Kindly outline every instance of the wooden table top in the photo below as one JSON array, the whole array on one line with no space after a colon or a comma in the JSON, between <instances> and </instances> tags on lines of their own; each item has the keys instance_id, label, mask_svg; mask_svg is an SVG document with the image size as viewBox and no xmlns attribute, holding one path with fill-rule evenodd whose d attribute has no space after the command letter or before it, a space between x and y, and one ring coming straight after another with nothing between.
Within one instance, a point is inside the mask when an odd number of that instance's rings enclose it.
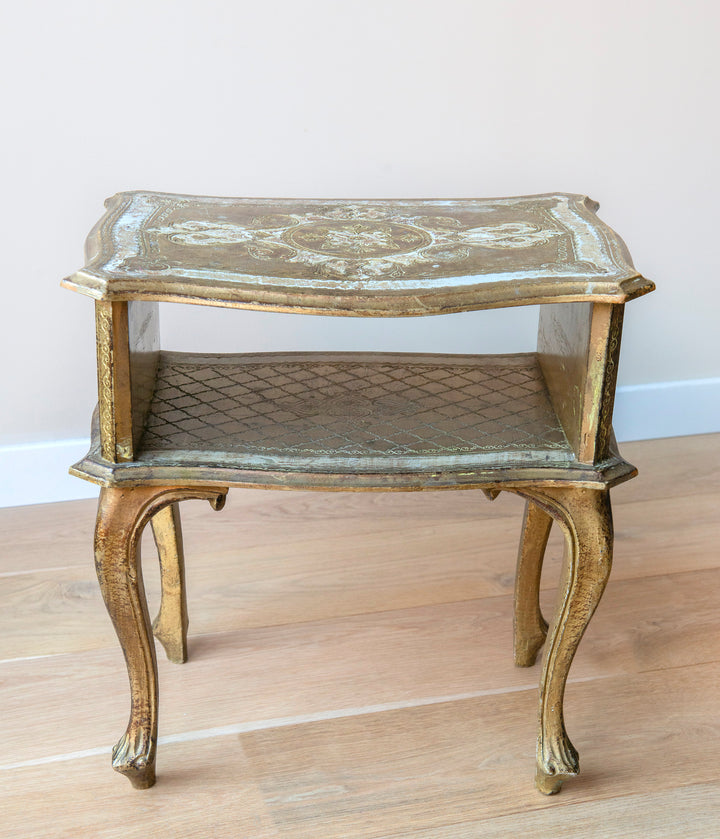
<instances>
[{"instance_id":1,"label":"wooden table top","mask_svg":"<svg viewBox=\"0 0 720 839\"><path fill-rule=\"evenodd\" d=\"M87 266L64 280L63 285L100 300L163 300L245 308L343 315L397 316L433 314L544 302L593 301L621 303L652 290L653 284L637 272L622 240L595 215L598 205L584 196L561 193L513 198L445 200L305 200L196 197L149 192L123 192L107 200L107 211L86 240Z\"/></svg>"}]
</instances>

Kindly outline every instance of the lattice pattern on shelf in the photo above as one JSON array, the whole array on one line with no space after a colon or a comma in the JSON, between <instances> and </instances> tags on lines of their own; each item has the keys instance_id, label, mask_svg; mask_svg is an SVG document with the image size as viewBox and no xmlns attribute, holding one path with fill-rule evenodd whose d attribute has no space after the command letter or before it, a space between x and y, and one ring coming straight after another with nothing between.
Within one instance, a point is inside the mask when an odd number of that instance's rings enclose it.
<instances>
[{"instance_id":1,"label":"lattice pattern on shelf","mask_svg":"<svg viewBox=\"0 0 720 839\"><path fill-rule=\"evenodd\" d=\"M284 457L318 455L350 458L467 455L477 453L528 450L569 454L569 446L549 402L543 378L533 355L479 358L376 355L342 359L303 355L302 360L275 359L271 356L187 356L164 354L140 454L156 452L214 451Z\"/></svg>"}]
</instances>

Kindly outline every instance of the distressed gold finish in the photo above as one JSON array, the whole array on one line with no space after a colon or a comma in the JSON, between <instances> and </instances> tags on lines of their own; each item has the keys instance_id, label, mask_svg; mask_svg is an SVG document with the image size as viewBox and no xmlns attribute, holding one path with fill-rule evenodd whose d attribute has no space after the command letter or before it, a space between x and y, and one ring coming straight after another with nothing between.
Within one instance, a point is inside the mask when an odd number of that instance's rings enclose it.
<instances>
[{"instance_id":1,"label":"distressed gold finish","mask_svg":"<svg viewBox=\"0 0 720 839\"><path fill-rule=\"evenodd\" d=\"M538 360L543 372L553 406L570 443L581 463L594 463L602 460L607 456L624 306L601 303L570 304L559 303L541 307L538 336Z\"/></svg>"},{"instance_id":2,"label":"distressed gold finish","mask_svg":"<svg viewBox=\"0 0 720 839\"><path fill-rule=\"evenodd\" d=\"M613 531L609 491L565 486L515 492L526 497L560 524L565 534L564 568L559 590L555 616L546 646L540 690L536 786L545 794L557 793L565 779L579 773L578 755L565 730L563 707L564 692L570 666L581 638L600 600L609 576L612 560ZM541 521L536 524L536 531L541 531L547 525ZM539 540L535 544L536 558L541 554ZM532 582L539 581L539 573Z\"/></svg>"},{"instance_id":3,"label":"distressed gold finish","mask_svg":"<svg viewBox=\"0 0 720 839\"><path fill-rule=\"evenodd\" d=\"M97 301L95 305L96 315L99 414L100 421L103 459L114 462L129 461L133 459L129 354L127 315L127 303L112 303Z\"/></svg>"},{"instance_id":4,"label":"distressed gold finish","mask_svg":"<svg viewBox=\"0 0 720 839\"><path fill-rule=\"evenodd\" d=\"M530 667L534 665L538 651L543 645L547 636L548 625L542 614L539 601L540 580L544 555L552 524L552 517L539 506L528 500L526 504L522 534L518 557L515 586L514 621L514 656L516 666Z\"/></svg>"},{"instance_id":5,"label":"distressed gold finish","mask_svg":"<svg viewBox=\"0 0 720 839\"><path fill-rule=\"evenodd\" d=\"M652 290L653 284L636 272L622 239L594 215L599 205L585 196L559 193L498 199L358 201L215 198L126 191L107 200L107 212L87 239L87 266L64 280L64 285L99 300L163 300L220 306L353 316L412 316L558 301L623 303Z\"/></svg>"},{"instance_id":6,"label":"distressed gold finish","mask_svg":"<svg viewBox=\"0 0 720 839\"><path fill-rule=\"evenodd\" d=\"M545 644L540 694L536 785L550 795L579 770L578 755L566 733L563 714L564 691L573 656L604 589L610 571L613 539L609 489L637 473L619 454L611 427L624 304L654 287L636 271L621 239L595 216L596 204L583 196L557 194L509 199L446 201L305 201L203 198L139 192L117 194L87 241L87 265L63 283L96 299L99 404L89 453L70 472L102 486L95 539L98 579L127 661L131 692L131 722L113 753L113 766L141 789L154 783L157 721L157 678L153 632L172 661L186 661L188 624L179 500L205 497L219 510L229 486L286 489L412 491L435 489L481 489L491 501L504 489L526 499L515 591L514 654L518 666L531 666ZM536 353L485 356L382 353L271 353L232 355L162 352L157 301L164 300L232 307L357 316L407 316L541 303ZM553 520L565 533L564 568L555 615L549 628L539 608L539 589L544 553ZM151 520L161 565L162 597L159 613L151 628L139 565L139 535Z\"/></svg>"},{"instance_id":7,"label":"distressed gold finish","mask_svg":"<svg viewBox=\"0 0 720 839\"><path fill-rule=\"evenodd\" d=\"M159 354L159 321L158 304L140 301L122 302L95 301L96 315L99 419L101 431L101 451L103 460L114 462L131 462L143 431L148 408L154 391Z\"/></svg>"},{"instance_id":8,"label":"distressed gold finish","mask_svg":"<svg viewBox=\"0 0 720 839\"><path fill-rule=\"evenodd\" d=\"M169 660L175 663L184 663L187 659L187 635L189 622L188 617L183 547L179 505L174 503L160 509L151 519L152 530L159 557L162 589L160 609L152 626L153 634L161 643Z\"/></svg>"},{"instance_id":9,"label":"distressed gold finish","mask_svg":"<svg viewBox=\"0 0 720 839\"><path fill-rule=\"evenodd\" d=\"M100 495L95 534L95 553L97 574L103 597L125 655L131 690L131 712L127 730L113 750L112 768L129 778L135 788L144 789L155 783L155 758L157 735L157 665L143 583L140 556L140 537L145 524L165 506L186 498L208 499L214 509L222 509L227 490L215 487L137 487L130 489L102 488ZM168 564L162 569L167 575Z\"/></svg>"}]
</instances>

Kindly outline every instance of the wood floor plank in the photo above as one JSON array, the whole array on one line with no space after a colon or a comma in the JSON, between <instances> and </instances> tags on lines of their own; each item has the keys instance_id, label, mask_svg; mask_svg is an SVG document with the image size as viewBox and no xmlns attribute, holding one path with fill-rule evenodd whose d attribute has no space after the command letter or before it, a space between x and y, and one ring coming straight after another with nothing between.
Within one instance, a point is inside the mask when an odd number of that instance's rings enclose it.
<instances>
[{"instance_id":1,"label":"wood floor plank","mask_svg":"<svg viewBox=\"0 0 720 839\"><path fill-rule=\"evenodd\" d=\"M622 443L620 447L623 456L639 468L639 477L615 489L619 498L651 499L670 498L680 495L699 495L720 490L720 434L716 433Z\"/></svg>"},{"instance_id":2,"label":"wood floor plank","mask_svg":"<svg viewBox=\"0 0 720 839\"><path fill-rule=\"evenodd\" d=\"M298 539L288 531L284 540L247 548L222 545L200 552L196 534L186 533L187 574L192 635L390 610L512 592L515 544L519 534L519 518L512 528L502 522L484 522L481 547L477 522L444 522L412 530L400 526L393 532L369 532L353 537ZM86 568L68 567L6 577L3 581L5 608L0 614L0 659L93 649L115 643L91 565ZM143 542L146 587L153 612L157 607L159 587L158 567L150 537ZM34 612L34 621L28 626L28 609ZM64 628L61 637L54 630L59 624Z\"/></svg>"},{"instance_id":3,"label":"wood floor plank","mask_svg":"<svg viewBox=\"0 0 720 839\"><path fill-rule=\"evenodd\" d=\"M720 809L720 782L682 786L678 788L634 795L620 795L614 799L568 804L558 798L551 806L538 811L473 822L461 822L427 830L386 834L377 839L505 839L527 835L542 839L554 839L571 831L572 835L586 839L680 839L710 839L718 834L718 813Z\"/></svg>"},{"instance_id":4,"label":"wood floor plank","mask_svg":"<svg viewBox=\"0 0 720 839\"><path fill-rule=\"evenodd\" d=\"M137 791L123 778L110 769L109 754L22 768L2 775L2 816L0 820L0 836L27 839L119 839L146 839L152 837L211 837L217 839L273 839L278 837L259 791L253 780L237 737L223 737L202 743L202 748L193 742L166 745L158 774L158 784L149 790Z\"/></svg>"},{"instance_id":5,"label":"wood floor plank","mask_svg":"<svg viewBox=\"0 0 720 839\"><path fill-rule=\"evenodd\" d=\"M518 517L522 510L522 500L506 494L490 505L480 491L445 492L375 493L294 491L290 492L249 489L237 489L229 493L227 505L221 513L214 514L206 502L188 501L181 504L183 520L200 545L234 545L251 548L257 544L273 544L275 540L285 541L289 532L301 539L334 538L338 533L338 522L342 521L342 532L351 537L358 533L393 530L403 521L408 529L427 521L428 516L441 520L449 515L453 520L494 521L502 517ZM70 566L85 566L92 561L92 539L97 503L93 500L78 501L0 509L0 574L36 569Z\"/></svg>"},{"instance_id":6,"label":"wood floor plank","mask_svg":"<svg viewBox=\"0 0 720 839\"><path fill-rule=\"evenodd\" d=\"M139 793L109 768L109 749L124 729L129 705L126 669L94 580L92 545L95 503L87 501L0 510L0 706L3 718L3 754L0 760L0 835L38 837L173 836L322 839L445 839L556 834L570 823L578 836L598 837L714 837L718 799L719 610L720 570L720 434L626 444L622 452L642 470L639 478L613 490L617 546L611 582L574 661L566 704L567 727L581 753L582 775L555 798L542 798L532 789L538 668L516 669L511 658L511 589L523 501L504 493L491 505L477 492L383 494L233 491L226 510L216 515L201 501L182 504L190 591L191 661L181 667L160 660L160 735L157 788ZM556 534L550 544L541 600L549 610L563 548ZM148 544L145 561L151 598L157 601L157 564Z\"/></svg>"},{"instance_id":7,"label":"wood floor plank","mask_svg":"<svg viewBox=\"0 0 720 839\"><path fill-rule=\"evenodd\" d=\"M528 744L531 727L528 694L512 694L244 734L241 738L254 778L260 787L273 820L283 836L309 835L364 839L386 835L404 824L404 833L440 827L458 821L459 812L469 821L556 808L557 801L567 804L610 799L629 790L638 795L676 788L681 765L683 785L713 782L718 776L717 751L720 746L720 726L715 711L720 682L720 667L712 664L675 671L611 678L569 686L569 698L577 708L569 731L581 755L582 777L566 783L561 799L542 797L532 787L533 748ZM613 724L604 726L598 723L600 715L609 716Z\"/></svg>"},{"instance_id":8,"label":"wood floor plank","mask_svg":"<svg viewBox=\"0 0 720 839\"><path fill-rule=\"evenodd\" d=\"M74 566L86 567L92 563L92 546L96 501L83 500L0 509L0 575L12 574L40 569Z\"/></svg>"},{"instance_id":9,"label":"wood floor plank","mask_svg":"<svg viewBox=\"0 0 720 839\"><path fill-rule=\"evenodd\" d=\"M374 706L431 703L446 697L527 690L535 698L540 669L513 666L511 598L502 597L203 636L192 640L189 663L175 666L160 658L160 734L167 735L232 725L267 725L278 719L348 713ZM88 748L108 748L118 738L126 721L129 699L124 663L118 646L103 650L0 664L0 701L8 726L1 765ZM570 677L575 681L718 660L715 638L720 634L720 612L706 592L720 589L720 568L644 580L612 581L579 649ZM567 704L568 719L572 719L573 705ZM53 716L46 713L47 706L57 709Z\"/></svg>"},{"instance_id":10,"label":"wood floor plank","mask_svg":"<svg viewBox=\"0 0 720 839\"><path fill-rule=\"evenodd\" d=\"M506 824L523 832L522 824L557 824L559 808L573 807L572 824L593 819L599 802L610 802L609 814L621 812L614 795L651 796L671 792L678 782L677 768L689 753L694 759L684 765L683 784L698 785L715 771L719 729L713 711L718 693L718 668L709 666L646 675L629 683L626 677L572 686L580 711L573 723L573 735L583 754L583 774L567 784L560 797L546 799L531 790L532 746L524 741L533 728L527 694L514 694L258 732L240 738L249 762L237 751L238 738L228 737L164 746L157 787L148 792L134 792L126 781L110 771L108 756L30 767L3 774L3 826L10 836L142 836L162 825L163 835L330 837L393 836L444 837L521 835L501 832ZM596 718L600 708L617 723L601 733ZM635 825L654 813L654 802L634 816ZM668 730L667 721L677 717L682 708L683 729ZM608 833L604 836L633 836L631 832ZM102 800L103 808L87 805ZM683 830L682 836L703 835Z\"/></svg>"},{"instance_id":11,"label":"wood floor plank","mask_svg":"<svg viewBox=\"0 0 720 839\"><path fill-rule=\"evenodd\" d=\"M3 595L3 608L0 612L0 662L16 658L56 654L101 648L114 644L116 638L103 604L96 578L83 568L64 568L8 577L0 581Z\"/></svg>"},{"instance_id":12,"label":"wood floor plank","mask_svg":"<svg viewBox=\"0 0 720 839\"><path fill-rule=\"evenodd\" d=\"M614 503L613 511L615 533L614 556L611 580L632 579L674 573L678 571L708 569L720 567L720 552L714 547L720 544L720 492L705 495ZM546 554L546 571L541 584L542 589L556 588L563 551L563 541L560 528L553 526Z\"/></svg>"},{"instance_id":13,"label":"wood floor plank","mask_svg":"<svg viewBox=\"0 0 720 839\"><path fill-rule=\"evenodd\" d=\"M295 533L289 524L278 522L266 531L273 536L265 542L257 531L252 546L242 547L237 538L246 531L240 518L231 521L223 535L210 533L193 518L185 527L191 635L317 620L509 594L513 589L516 546L521 522L519 516L477 521L466 514L423 521L397 519L395 531L387 528L394 518L384 511L385 529L376 532L370 524L348 536L345 515L334 522L335 534L319 536ZM115 644L115 636L106 615L95 577L91 558L84 567L71 566L6 577L2 580L4 609L0 611L0 659L96 649ZM720 552L707 546L720 544L720 494L620 504L615 509L616 537L613 581L671 573L681 567L685 570L720 567ZM556 589L563 550L560 529L554 527L547 553L542 589ZM152 538L147 533L143 545L146 585L153 612L159 601L159 576ZM350 507L354 516L361 510L364 496ZM677 527L678 518L692 522L692 527Z\"/></svg>"},{"instance_id":14,"label":"wood floor plank","mask_svg":"<svg viewBox=\"0 0 720 839\"><path fill-rule=\"evenodd\" d=\"M340 532L332 538L302 540L288 532L286 541L245 549L236 543L215 547L206 560L199 545L188 535L188 577L191 594L191 615L206 601L212 601L213 624L198 613L197 631L204 632L336 616L411 607L513 592L515 563L521 520L519 516L492 521L441 519L410 527L399 517L395 532L364 533L346 537L342 521L338 522ZM616 538L614 578L624 579L670 573L677 569L677 555L682 554L684 570L720 567L720 552L707 550L708 545L720 543L720 493L694 497L686 506L675 498L617 505L615 512ZM556 526L548 552L548 574L541 585L555 589L562 552L561 530ZM675 523L679 516L692 520L691 530L678 529Z\"/></svg>"}]
</instances>

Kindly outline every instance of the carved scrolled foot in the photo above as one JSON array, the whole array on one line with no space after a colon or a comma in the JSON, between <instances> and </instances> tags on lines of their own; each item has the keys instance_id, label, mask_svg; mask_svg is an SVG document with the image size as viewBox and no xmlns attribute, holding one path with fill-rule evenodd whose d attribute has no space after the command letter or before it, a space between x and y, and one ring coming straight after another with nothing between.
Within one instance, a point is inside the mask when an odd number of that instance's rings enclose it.
<instances>
[{"instance_id":1,"label":"carved scrolled foot","mask_svg":"<svg viewBox=\"0 0 720 839\"><path fill-rule=\"evenodd\" d=\"M515 588L514 617L514 658L516 666L528 667L534 665L538 652L545 642L548 626L541 612L539 600L540 579L545 551L552 523L552 517L528 499L526 504L521 542L519 547Z\"/></svg>"},{"instance_id":2,"label":"carved scrolled foot","mask_svg":"<svg viewBox=\"0 0 720 839\"><path fill-rule=\"evenodd\" d=\"M535 785L538 791L545 795L554 795L560 792L562 785L568 776L567 774L548 774L538 768L536 774L535 781Z\"/></svg>"},{"instance_id":3,"label":"carved scrolled foot","mask_svg":"<svg viewBox=\"0 0 720 839\"><path fill-rule=\"evenodd\" d=\"M128 730L114 747L112 753L112 765L114 770L127 777L135 789L145 789L154 785L156 780L155 773L155 742L147 737L147 732L141 729L132 731Z\"/></svg>"},{"instance_id":4,"label":"carved scrolled foot","mask_svg":"<svg viewBox=\"0 0 720 839\"><path fill-rule=\"evenodd\" d=\"M542 733L538 743L537 769L535 782L538 790L545 795L551 795L559 792L564 781L569 777L577 776L579 772L579 758L576 750L564 731L561 737L551 742L545 742Z\"/></svg>"}]
</instances>

